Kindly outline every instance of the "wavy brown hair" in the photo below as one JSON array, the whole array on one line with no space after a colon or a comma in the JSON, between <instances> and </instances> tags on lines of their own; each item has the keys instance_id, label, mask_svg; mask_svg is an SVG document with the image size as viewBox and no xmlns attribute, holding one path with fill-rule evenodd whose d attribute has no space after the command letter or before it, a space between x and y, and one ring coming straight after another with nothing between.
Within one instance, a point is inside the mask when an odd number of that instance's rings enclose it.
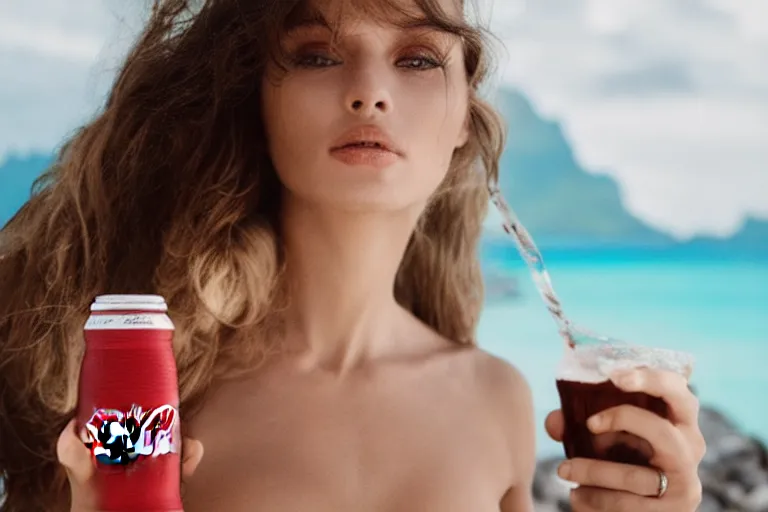
<instances>
[{"instance_id":1,"label":"wavy brown hair","mask_svg":"<svg viewBox=\"0 0 768 512\"><path fill-rule=\"evenodd\" d=\"M158 293L165 297L177 328L174 344L178 367L182 414L186 419L199 407L212 380L232 374L233 369L262 361L270 351L268 330L279 325L283 265L277 221L281 186L268 157L261 119L261 79L269 61L279 62L280 33L303 6L302 0L155 0L151 17L120 70L103 110L64 144L54 164L37 181L31 198L0 232L0 466L6 489L5 511L57 510L68 508L68 485L54 453L58 435L75 412L77 375L84 348L82 329L94 296L107 293ZM462 37L470 92L470 142L456 151L449 172L425 210L410 241L396 279L395 298L428 325L458 343L472 343L483 296L477 247L488 202L488 186L495 183L504 134L497 114L479 97L478 88L487 73L486 38L481 30L445 14L436 0L416 0L416 4L431 23ZM384 1L349 0L377 15L400 7Z\"/></svg>"}]
</instances>

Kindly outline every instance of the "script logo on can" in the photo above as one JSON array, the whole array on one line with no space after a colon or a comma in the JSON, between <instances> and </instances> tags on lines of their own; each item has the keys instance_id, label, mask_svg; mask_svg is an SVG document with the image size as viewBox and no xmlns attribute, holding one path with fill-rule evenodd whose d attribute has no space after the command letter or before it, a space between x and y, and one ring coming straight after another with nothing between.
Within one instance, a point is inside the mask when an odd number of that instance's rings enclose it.
<instances>
[{"instance_id":1,"label":"script logo on can","mask_svg":"<svg viewBox=\"0 0 768 512\"><path fill-rule=\"evenodd\" d=\"M148 456L154 457L177 452L176 431L178 412L174 407L167 405L145 411L138 405L133 405L128 413L113 409L97 409L86 423L81 434L81 439L99 462L106 464L117 464L126 465Z\"/></svg>"}]
</instances>

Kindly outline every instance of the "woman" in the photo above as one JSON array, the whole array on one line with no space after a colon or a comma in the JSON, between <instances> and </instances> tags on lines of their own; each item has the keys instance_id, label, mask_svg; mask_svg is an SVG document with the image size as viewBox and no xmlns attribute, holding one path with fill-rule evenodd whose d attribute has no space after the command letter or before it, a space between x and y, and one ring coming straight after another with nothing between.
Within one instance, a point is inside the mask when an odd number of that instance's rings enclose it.
<instances>
[{"instance_id":1,"label":"woman","mask_svg":"<svg viewBox=\"0 0 768 512\"><path fill-rule=\"evenodd\" d=\"M90 302L97 293L155 292L166 296L177 327L176 346L185 433L184 491L186 512L222 510L531 511L534 462L534 424L529 388L516 369L477 348L473 340L482 298L477 244L502 145L502 130L496 114L477 95L487 67L480 32L468 26L455 0L317 2L209 0L192 12L184 0L158 1L150 22L118 78L104 111L69 142L31 199L2 232L0 323L3 386L0 461L7 480L6 511L68 510L84 510L89 510L91 461L72 427L83 326ZM658 497L660 471L573 459L561 474L584 485L571 495L575 510L693 512L700 496L696 467L703 454L695 401L682 380L665 374L636 371L621 386L664 397L674 412L671 422L625 406L606 412L597 432L627 431L646 439L653 450L653 463L669 480L669 491ZM562 435L562 416L555 411L546 424L555 440Z\"/></svg>"}]
</instances>

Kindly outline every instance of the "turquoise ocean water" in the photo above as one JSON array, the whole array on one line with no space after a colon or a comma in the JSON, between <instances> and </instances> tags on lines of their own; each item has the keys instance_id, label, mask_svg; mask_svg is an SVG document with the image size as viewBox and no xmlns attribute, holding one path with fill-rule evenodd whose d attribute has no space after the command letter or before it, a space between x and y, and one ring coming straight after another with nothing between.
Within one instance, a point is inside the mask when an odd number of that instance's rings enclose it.
<instances>
[{"instance_id":1,"label":"turquoise ocean water","mask_svg":"<svg viewBox=\"0 0 768 512\"><path fill-rule=\"evenodd\" d=\"M612 257L600 254L581 258L559 257L549 264L550 272L567 314L578 324L600 333L642 344L682 350L692 353L696 361L692 382L702 404L716 406L745 431L768 442L768 261L726 261L701 259L652 259ZM562 343L525 269L516 257L486 257L494 269L493 275L502 274L518 282L520 293L516 298L489 299L483 313L479 330L479 342L484 348L516 365L528 379L534 396L539 433L537 445L540 456L561 454L561 446L548 439L542 425L546 414L559 405L554 378Z\"/></svg>"}]
</instances>

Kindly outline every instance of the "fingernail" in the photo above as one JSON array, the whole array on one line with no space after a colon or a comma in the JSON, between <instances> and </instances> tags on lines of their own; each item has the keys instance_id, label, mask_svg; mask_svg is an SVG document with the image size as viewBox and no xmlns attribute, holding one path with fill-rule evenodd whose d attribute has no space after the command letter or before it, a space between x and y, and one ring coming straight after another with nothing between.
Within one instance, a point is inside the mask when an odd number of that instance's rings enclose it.
<instances>
[{"instance_id":1,"label":"fingernail","mask_svg":"<svg viewBox=\"0 0 768 512\"><path fill-rule=\"evenodd\" d=\"M587 426L592 430L594 431L599 428L602 423L602 417L600 414L596 414L589 418L587 422Z\"/></svg>"},{"instance_id":2,"label":"fingernail","mask_svg":"<svg viewBox=\"0 0 768 512\"><path fill-rule=\"evenodd\" d=\"M571 472L571 463L568 461L563 461L558 468L557 472L560 477L566 480L570 478Z\"/></svg>"}]
</instances>

